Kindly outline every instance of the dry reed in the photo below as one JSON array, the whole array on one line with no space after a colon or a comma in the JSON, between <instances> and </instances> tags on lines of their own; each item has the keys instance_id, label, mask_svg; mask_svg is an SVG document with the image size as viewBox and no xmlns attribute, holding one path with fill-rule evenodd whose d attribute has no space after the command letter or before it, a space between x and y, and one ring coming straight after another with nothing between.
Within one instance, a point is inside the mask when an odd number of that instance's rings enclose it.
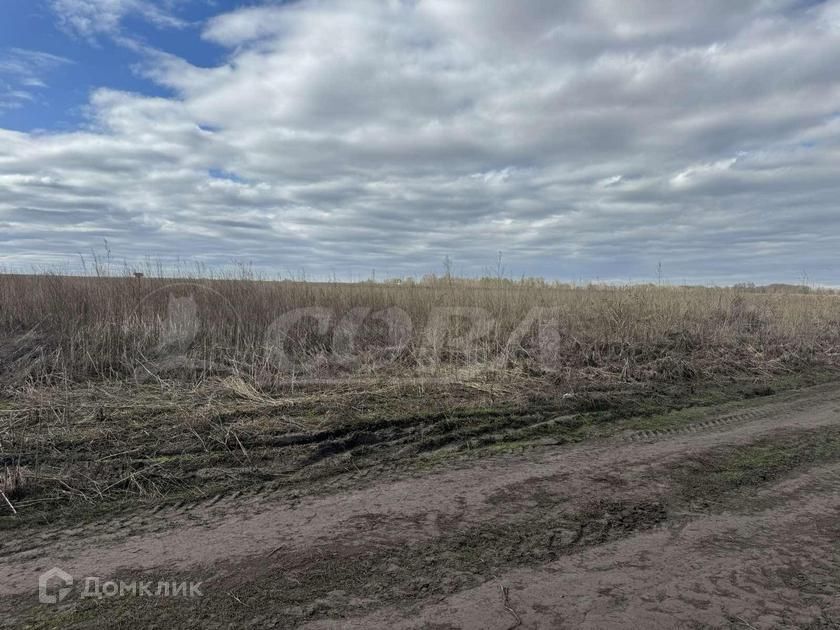
<instances>
[{"instance_id":1,"label":"dry reed","mask_svg":"<svg viewBox=\"0 0 840 630\"><path fill-rule=\"evenodd\" d=\"M570 375L584 369L627 380L680 380L739 371L784 372L812 363L834 365L840 340L840 298L829 291L768 289L640 286L574 286L533 281L436 279L407 283L326 283L259 280L246 271L235 277L136 277L132 272L118 276L0 275L0 382L9 385L25 381L42 384L119 379L204 381L208 376L233 375L263 387L292 378L348 377L374 373L386 376L441 373L451 369L517 370ZM302 307L326 314L323 327L305 316L271 336L282 316ZM480 327L469 318L444 316L442 333L431 325L442 307L483 316ZM471 325L478 331L467 344L453 342ZM403 328L398 340L388 324L392 314ZM292 363L275 360L278 342ZM533 320L534 308L544 308L541 322ZM339 331L350 325L352 344Z\"/></svg>"}]
</instances>

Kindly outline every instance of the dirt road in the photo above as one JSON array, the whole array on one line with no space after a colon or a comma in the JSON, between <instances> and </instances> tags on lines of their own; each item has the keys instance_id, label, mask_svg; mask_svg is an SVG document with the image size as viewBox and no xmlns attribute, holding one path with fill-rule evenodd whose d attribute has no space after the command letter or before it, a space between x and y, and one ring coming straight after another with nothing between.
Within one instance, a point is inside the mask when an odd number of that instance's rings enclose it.
<instances>
[{"instance_id":1,"label":"dirt road","mask_svg":"<svg viewBox=\"0 0 840 630\"><path fill-rule=\"evenodd\" d=\"M462 460L387 478L361 473L343 480L330 492L296 498L276 492L137 514L75 527L10 533L0 547L0 609L8 625L83 627L154 625L165 627L259 626L325 628L521 628L836 627L840 622L840 385L819 386L787 400L768 399L743 413L711 416L701 424L620 436L576 446L536 448L521 454ZM202 580L203 598L81 597L86 576L105 580ZM60 605L39 604L36 597L39 573L57 566L74 577L74 590Z\"/></svg>"}]
</instances>

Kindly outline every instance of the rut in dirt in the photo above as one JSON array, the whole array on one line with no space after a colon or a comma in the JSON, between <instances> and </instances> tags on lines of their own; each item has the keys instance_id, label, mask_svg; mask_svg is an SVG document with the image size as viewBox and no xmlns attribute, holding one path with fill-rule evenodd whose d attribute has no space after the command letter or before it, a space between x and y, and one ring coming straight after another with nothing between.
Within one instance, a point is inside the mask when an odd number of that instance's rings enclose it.
<instances>
[{"instance_id":1,"label":"rut in dirt","mask_svg":"<svg viewBox=\"0 0 840 630\"><path fill-rule=\"evenodd\" d=\"M823 388L795 400L767 406L727 425L712 420L693 431L641 442L617 440L529 452L525 456L485 458L448 469L320 496L303 497L291 502L281 497L230 498L197 509L138 515L109 525L96 524L70 532L52 530L33 546L4 541L3 594L15 598L31 592L33 576L45 565L59 565L78 575L122 576L154 573L162 568L207 580L208 587L236 593L239 600L258 606L272 593L272 618L291 626L313 618L370 610L396 602L418 602L471 589L511 569L543 565L666 527L697 509L709 511L744 489L779 479L799 468L830 461L840 453L836 388ZM205 601L200 608L187 607L191 619L223 612ZM715 482L693 487L691 482L700 478ZM164 606L160 609L178 619L181 614ZM751 476L758 461L761 475Z\"/></svg>"}]
</instances>

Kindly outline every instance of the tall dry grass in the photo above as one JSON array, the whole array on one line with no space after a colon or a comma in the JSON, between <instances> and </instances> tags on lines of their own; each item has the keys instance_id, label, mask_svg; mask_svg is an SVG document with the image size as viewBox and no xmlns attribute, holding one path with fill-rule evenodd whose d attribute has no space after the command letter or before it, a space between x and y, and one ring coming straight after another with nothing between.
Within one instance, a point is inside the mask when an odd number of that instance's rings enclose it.
<instances>
[{"instance_id":1,"label":"tall dry grass","mask_svg":"<svg viewBox=\"0 0 840 630\"><path fill-rule=\"evenodd\" d=\"M523 371L572 378L580 374L628 380L681 380L744 373L781 373L812 365L835 366L840 339L840 297L828 292L775 289L636 286L573 286L526 280L430 278L412 283L325 283L261 280L246 271L223 278L184 277L177 279L131 275L72 277L52 274L0 276L0 384L15 385L23 382L46 384L104 379L177 379L191 382L218 375L237 375L262 387L294 379L451 373ZM333 317L322 326L306 316L278 333L277 321L293 309L320 309ZM476 322L462 316L439 316L441 308L473 309L462 313L482 314L482 320L469 344L458 338ZM352 324L352 347L336 330ZM395 314L402 329L398 340L389 325ZM295 360L277 361L278 343L284 355ZM534 308L545 309L536 322Z\"/></svg>"}]
</instances>

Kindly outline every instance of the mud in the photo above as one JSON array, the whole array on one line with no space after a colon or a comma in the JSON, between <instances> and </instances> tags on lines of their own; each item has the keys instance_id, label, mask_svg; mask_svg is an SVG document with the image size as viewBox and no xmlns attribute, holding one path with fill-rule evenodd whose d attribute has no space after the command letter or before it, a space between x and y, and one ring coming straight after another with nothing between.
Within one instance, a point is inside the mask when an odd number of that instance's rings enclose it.
<instances>
[{"instance_id":1,"label":"mud","mask_svg":"<svg viewBox=\"0 0 840 630\"><path fill-rule=\"evenodd\" d=\"M838 559L839 474L840 386L823 386L782 402L771 400L733 421L710 420L686 430L607 438L467 461L354 484L346 481L333 492L291 499L285 490L237 496L74 526L8 533L0 548L0 608L7 622L66 627L101 627L100 620L129 628L139 620L166 627L264 626L453 628L662 627L828 627L837 622ZM71 599L65 607L52 608L32 602L39 572L56 565L78 577L184 576L204 580L206 597L198 601L145 600L141 598Z\"/></svg>"}]
</instances>

